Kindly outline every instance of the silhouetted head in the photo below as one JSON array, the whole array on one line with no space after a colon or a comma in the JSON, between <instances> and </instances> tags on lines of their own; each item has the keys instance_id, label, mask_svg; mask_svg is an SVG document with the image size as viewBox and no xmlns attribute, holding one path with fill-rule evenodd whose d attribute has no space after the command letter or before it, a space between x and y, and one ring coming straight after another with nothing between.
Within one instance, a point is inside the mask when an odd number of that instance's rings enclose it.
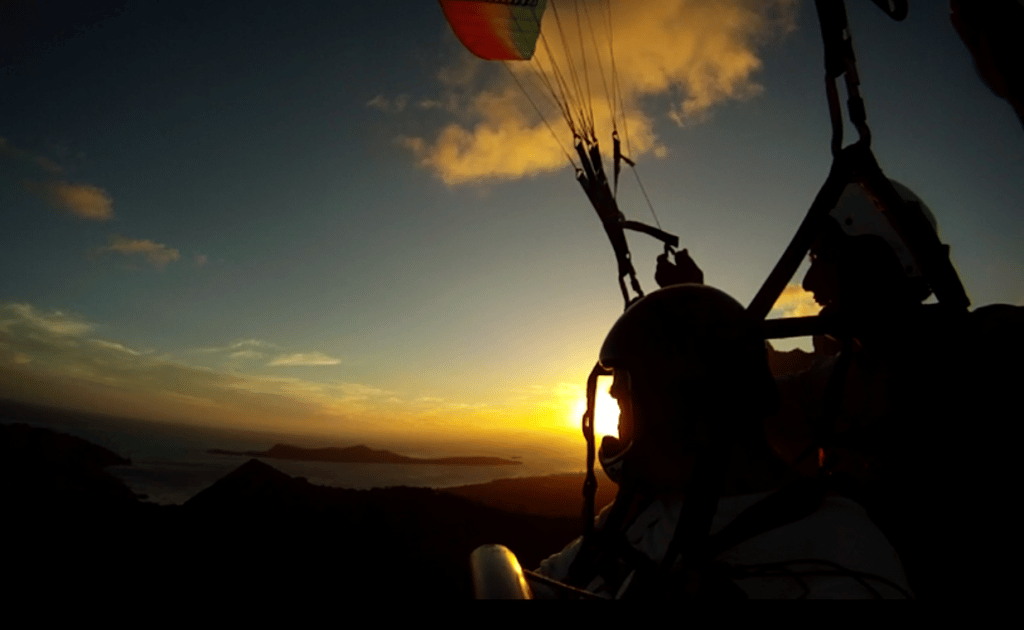
<instances>
[{"instance_id":1,"label":"silhouetted head","mask_svg":"<svg viewBox=\"0 0 1024 630\"><path fill-rule=\"evenodd\" d=\"M622 315L608 334L600 353L600 364L614 372L611 393L620 406L619 438L606 437L600 447L600 461L611 478L630 476L646 484L664 488L683 487L695 460L716 445L762 439L762 417L778 408L778 394L768 367L765 344L757 326L738 302L719 290L703 285L685 284L663 288L639 300Z\"/></svg>"},{"instance_id":2,"label":"silhouetted head","mask_svg":"<svg viewBox=\"0 0 1024 630\"><path fill-rule=\"evenodd\" d=\"M803 281L803 288L813 294L815 300L828 311L859 312L897 308L918 304L930 295L931 290L916 260L879 208L877 203L860 184L849 184L830 216L823 231L810 248L811 266ZM916 195L897 182L890 180L905 203L918 205L933 229L938 229L934 217Z\"/></svg>"}]
</instances>

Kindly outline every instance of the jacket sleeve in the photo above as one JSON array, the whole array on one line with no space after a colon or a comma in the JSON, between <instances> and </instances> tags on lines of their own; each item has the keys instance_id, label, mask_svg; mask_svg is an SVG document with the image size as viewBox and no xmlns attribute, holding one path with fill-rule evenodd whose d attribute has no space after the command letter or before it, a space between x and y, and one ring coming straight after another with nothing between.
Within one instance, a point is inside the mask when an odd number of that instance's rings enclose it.
<instances>
[{"instance_id":1,"label":"jacket sleeve","mask_svg":"<svg viewBox=\"0 0 1024 630\"><path fill-rule=\"evenodd\" d=\"M564 549L542 561L536 572L544 576L560 582L565 582L568 576L569 570L582 544L582 536L567 545ZM557 599L560 595L555 588L543 584L535 583L531 586L535 599Z\"/></svg>"}]
</instances>

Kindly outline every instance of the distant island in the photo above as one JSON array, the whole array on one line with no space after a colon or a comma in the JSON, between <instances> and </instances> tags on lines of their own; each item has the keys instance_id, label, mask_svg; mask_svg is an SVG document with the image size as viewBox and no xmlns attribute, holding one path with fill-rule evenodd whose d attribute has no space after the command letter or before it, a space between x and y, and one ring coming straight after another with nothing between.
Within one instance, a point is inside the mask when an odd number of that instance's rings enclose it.
<instances>
[{"instance_id":1,"label":"distant island","mask_svg":"<svg viewBox=\"0 0 1024 630\"><path fill-rule=\"evenodd\" d=\"M264 452L248 451L242 452L211 448L208 452L212 454L272 458L305 461L316 461L346 463L372 463L481 466L522 465L521 461L491 457L457 457L435 458L416 458L400 455L387 450L376 450L363 445L342 448L334 447L311 449L282 444L278 444Z\"/></svg>"}]
</instances>

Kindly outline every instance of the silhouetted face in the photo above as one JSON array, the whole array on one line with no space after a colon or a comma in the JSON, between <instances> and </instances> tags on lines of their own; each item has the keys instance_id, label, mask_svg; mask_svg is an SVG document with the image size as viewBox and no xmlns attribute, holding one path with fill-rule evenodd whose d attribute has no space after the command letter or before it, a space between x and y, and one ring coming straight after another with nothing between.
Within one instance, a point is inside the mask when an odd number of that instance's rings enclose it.
<instances>
[{"instance_id":1,"label":"silhouetted face","mask_svg":"<svg viewBox=\"0 0 1024 630\"><path fill-rule=\"evenodd\" d=\"M688 419L693 419L690 408L676 395L683 384L654 378L646 370L635 374L617 370L609 394L620 403L619 436L621 444L632 443L632 454L628 467L631 476L648 487L660 491L680 491L686 487L692 473L695 459L691 450L673 426L679 426Z\"/></svg>"},{"instance_id":2,"label":"silhouetted face","mask_svg":"<svg viewBox=\"0 0 1024 630\"><path fill-rule=\"evenodd\" d=\"M823 312L867 313L877 304L910 306L920 302L927 294L918 295L907 278L896 254L881 237L870 235L847 237L836 228L827 231L815 241L810 250L811 265L802 282L803 289L813 294L815 301L823 307Z\"/></svg>"},{"instance_id":3,"label":"silhouetted face","mask_svg":"<svg viewBox=\"0 0 1024 630\"><path fill-rule=\"evenodd\" d=\"M813 294L814 300L823 307L835 307L839 304L840 290L840 273L833 255L823 248L820 239L811 250L810 258L811 265L802 282L803 289Z\"/></svg>"}]
</instances>

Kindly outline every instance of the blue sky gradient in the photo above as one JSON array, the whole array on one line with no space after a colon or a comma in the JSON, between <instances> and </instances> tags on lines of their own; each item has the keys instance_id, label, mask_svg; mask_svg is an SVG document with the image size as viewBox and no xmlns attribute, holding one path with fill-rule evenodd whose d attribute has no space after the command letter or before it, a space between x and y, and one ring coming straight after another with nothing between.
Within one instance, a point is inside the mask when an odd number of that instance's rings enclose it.
<instances>
[{"instance_id":1,"label":"blue sky gradient","mask_svg":"<svg viewBox=\"0 0 1024 630\"><path fill-rule=\"evenodd\" d=\"M570 168L447 185L439 168L424 167L409 138L435 143L449 124L475 129L472 96L512 85L502 67L472 60L452 34L436 2L324 3L302 7L258 0L246 2L15 2L0 74L0 395L36 401L192 422L339 434L576 436L578 402L602 338L622 310L613 253ZM732 94L720 95L679 123L669 114L693 93L680 81L637 98L635 105L654 136L638 167L664 230L677 234L712 284L748 303L786 246L828 172L831 157L820 36L812 2L730 0L720 5L746 17L768 4L773 18L727 42L757 61ZM915 1L905 23L891 22L868 1L847 2L876 156L886 173L914 190L931 208L975 307L995 303L1024 304L1022 128L1009 106L986 89L949 21L945 3ZM642 285L651 291L658 244L637 234L629 239ZM654 222L628 172L620 196L627 217ZM682 31L660 33L667 58L707 42L674 40ZM628 26L616 58L631 59ZM687 3L665 0L686 20ZM651 10L647 3L627 3L633 13ZM714 13L700 14L715 34ZM539 150L511 143L508 152Z\"/></svg>"}]
</instances>

